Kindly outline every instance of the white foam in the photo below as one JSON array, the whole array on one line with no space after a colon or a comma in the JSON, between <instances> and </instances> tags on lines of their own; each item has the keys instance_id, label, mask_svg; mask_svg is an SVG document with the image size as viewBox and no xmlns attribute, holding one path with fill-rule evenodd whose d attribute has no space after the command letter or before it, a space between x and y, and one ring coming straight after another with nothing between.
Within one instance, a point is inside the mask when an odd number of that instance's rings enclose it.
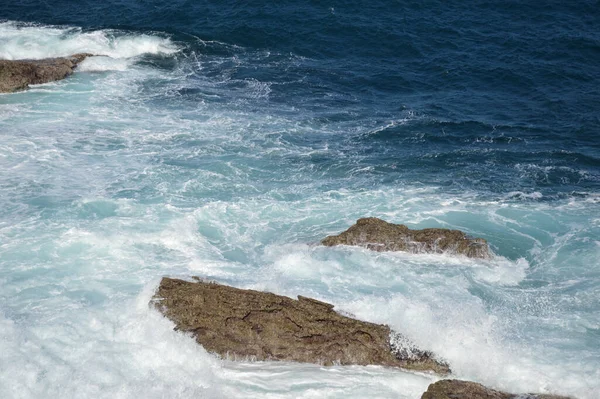
<instances>
[{"instance_id":1,"label":"white foam","mask_svg":"<svg viewBox=\"0 0 600 399\"><path fill-rule=\"evenodd\" d=\"M172 54L180 50L169 38L144 34L133 34L110 30L101 30L85 32L77 28L66 28L38 25L27 25L10 22L2 22L0 26L0 59L41 59L45 58L67 56L77 53L90 53L120 59L126 59L135 57L145 54ZM87 64L95 64L97 69L100 63L108 61L97 59Z\"/></svg>"},{"instance_id":2,"label":"white foam","mask_svg":"<svg viewBox=\"0 0 600 399\"><path fill-rule=\"evenodd\" d=\"M88 57L76 67L78 71L85 71L89 72L98 71L124 71L128 69L131 64L131 60L120 58L115 58L100 56L95 57Z\"/></svg>"},{"instance_id":3,"label":"white foam","mask_svg":"<svg viewBox=\"0 0 600 399\"><path fill-rule=\"evenodd\" d=\"M135 301L128 300L116 306L121 310L114 312L105 312L100 309L71 309L68 315L41 317L35 321L36 325L16 327L12 322L0 318L0 391L5 398L13 397L18 392L21 397L131 398L140 395L151 398L172 397L176 398L197 397L220 397L218 379L219 361L207 353L187 337L172 330L173 325L156 312L148 308L148 302L156 285L156 280L145 288Z\"/></svg>"},{"instance_id":4,"label":"white foam","mask_svg":"<svg viewBox=\"0 0 600 399\"><path fill-rule=\"evenodd\" d=\"M497 257L488 261L445 255L420 255L400 253L376 253L353 247L327 248L301 243L283 244L295 235L272 235L274 224L291 223L297 233L319 225L310 214L323 215L323 209L358 212L366 197L387 204L388 195L402 203L398 193L358 193L345 191L306 202L273 204L270 199L227 202L216 201L189 212L173 206L144 206L128 200L111 201L92 196L76 203L87 216L92 210L99 219L56 237L55 261L65 268L72 257L93 264L78 290L69 289L69 295L79 298L79 291L102 290L108 298L120 295L117 288L103 280L132 282L154 276L140 295L120 306L117 299L100 308L76 307L67 313L53 313L58 306L73 306L63 288L55 288L57 303L49 308L49 317L59 319L36 327L30 323L20 332L11 321L0 324L9 340L8 358L18 356L38 365L19 363L22 371L8 389L31 386L30 397L52 394L75 397L77 385L86 385L81 397L133 397L135 389L153 398L172 390L171 396L246 397L364 397L368 392L377 397L417 398L435 378L379 368L342 367L324 368L312 365L221 362L208 355L190 338L172 331L172 324L146 306L161 274L220 276L236 281L235 285L263 289L291 296L304 294L336 304L336 308L373 322L388 323L424 348L433 350L450 362L456 377L471 379L512 392L545 392L568 393L583 399L594 399L598 384L586 384L587 379L599 376L591 361L565 356L560 350L527 344L511 337L511 324L525 321L517 309L511 316L487 308L483 301L469 291L475 284L497 293L521 281L528 268L528 262ZM237 266L223 256L224 251L242 247L252 262ZM61 362L81 371L69 379ZM52 357L72 347L81 348L57 360ZM61 284L70 287L74 278L61 277ZM322 231L328 220L317 216ZM272 242L261 249L253 247L258 243ZM16 348L30 348L24 353L15 353ZM428 190L417 190L422 195L433 194ZM389 213L395 221L402 217ZM15 372L11 367L5 375Z\"/></svg>"},{"instance_id":5,"label":"white foam","mask_svg":"<svg viewBox=\"0 0 600 399\"><path fill-rule=\"evenodd\" d=\"M323 367L315 365L277 362L237 363L226 362L222 370L225 380L235 382L224 387L227 397L242 398L254 397L275 398L358 398L371 397L375 398L412 399L419 397L427 388L430 383L436 380L436 376L413 373L409 373L381 367L361 367L355 366L343 367L339 366Z\"/></svg>"}]
</instances>

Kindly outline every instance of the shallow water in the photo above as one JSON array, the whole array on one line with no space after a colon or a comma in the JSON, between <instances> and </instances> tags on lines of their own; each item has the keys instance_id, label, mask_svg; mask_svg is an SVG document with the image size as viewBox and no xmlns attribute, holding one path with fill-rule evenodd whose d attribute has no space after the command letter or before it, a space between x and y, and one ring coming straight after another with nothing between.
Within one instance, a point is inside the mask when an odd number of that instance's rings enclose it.
<instances>
[{"instance_id":1,"label":"shallow water","mask_svg":"<svg viewBox=\"0 0 600 399\"><path fill-rule=\"evenodd\" d=\"M449 361L455 376L513 392L553 392L589 399L600 397L600 241L599 40L592 3L573 9L553 5L542 12L522 5L513 9L476 1L468 9L432 2L386 6L291 4L276 6L226 6L174 3L141 5L124 1L90 6L84 15L59 2L51 9L34 1L7 6L0 28L0 59L39 58L85 52L111 56L88 58L71 78L0 98L0 397L268 397L277 398L348 397L417 398L438 377L376 367L325 367L287 363L232 362L209 355L189 337L173 331L173 325L146 305L162 277L199 275L239 287L315 297L366 320L387 324ZM496 256L490 261L451 256L369 252L359 248L325 248L313 245L327 235L342 231L362 216L375 216L414 227L454 227L489 241Z\"/></svg>"}]
</instances>

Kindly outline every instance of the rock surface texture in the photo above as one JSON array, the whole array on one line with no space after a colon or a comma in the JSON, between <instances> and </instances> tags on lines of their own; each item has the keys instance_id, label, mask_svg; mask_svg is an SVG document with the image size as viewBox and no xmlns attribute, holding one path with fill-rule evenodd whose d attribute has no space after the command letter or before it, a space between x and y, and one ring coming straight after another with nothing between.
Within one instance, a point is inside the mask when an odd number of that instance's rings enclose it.
<instances>
[{"instance_id":1,"label":"rock surface texture","mask_svg":"<svg viewBox=\"0 0 600 399\"><path fill-rule=\"evenodd\" d=\"M82 61L91 54L82 53L73 55L69 57L53 58L38 60L0 60L0 93L8 93L26 89L31 84L40 84L63 79L73 73L73 69Z\"/></svg>"},{"instance_id":2,"label":"rock surface texture","mask_svg":"<svg viewBox=\"0 0 600 399\"><path fill-rule=\"evenodd\" d=\"M298 296L298 300L269 293L235 288L211 282L202 281L192 282L164 277L151 303L176 324L176 329L191 333L206 350L225 357L262 360L281 360L314 363L326 365L382 365L445 374L449 372L448 366L442 362L435 360L432 353L416 349L399 335L391 332L388 326L359 321L342 315L333 310L333 305L309 298Z\"/></svg>"},{"instance_id":3,"label":"rock surface texture","mask_svg":"<svg viewBox=\"0 0 600 399\"><path fill-rule=\"evenodd\" d=\"M461 231L438 228L431 228L419 230L412 230L404 225L392 224L377 218L362 218L347 230L338 235L326 237L321 243L326 246L345 245L361 246L376 251L404 251L414 253L453 253L460 254L473 258L489 258L490 254L486 240L479 238L471 238Z\"/></svg>"},{"instance_id":4,"label":"rock surface texture","mask_svg":"<svg viewBox=\"0 0 600 399\"><path fill-rule=\"evenodd\" d=\"M542 394L511 394L494 390L477 383L459 380L442 380L429 385L428 389L421 397L421 399L572 399L567 397L561 396Z\"/></svg>"}]
</instances>

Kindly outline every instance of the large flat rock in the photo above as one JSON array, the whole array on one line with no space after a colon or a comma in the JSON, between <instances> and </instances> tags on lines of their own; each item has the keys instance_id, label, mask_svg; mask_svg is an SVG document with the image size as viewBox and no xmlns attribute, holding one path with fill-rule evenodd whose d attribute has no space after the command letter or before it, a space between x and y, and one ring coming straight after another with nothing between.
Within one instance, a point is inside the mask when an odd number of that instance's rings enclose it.
<instances>
[{"instance_id":1,"label":"large flat rock","mask_svg":"<svg viewBox=\"0 0 600 399\"><path fill-rule=\"evenodd\" d=\"M359 218L355 225L338 235L326 237L321 243L326 246L344 245L361 246L376 251L402 251L414 253L444 253L459 254L474 258L490 258L489 248L486 240L479 238L471 238L462 231L439 228L431 228L419 230L411 230L405 225L389 223L379 218Z\"/></svg>"},{"instance_id":2,"label":"large flat rock","mask_svg":"<svg viewBox=\"0 0 600 399\"><path fill-rule=\"evenodd\" d=\"M421 399L573 399L568 397L543 394L513 394L499 391L488 388L480 384L474 382L458 380L442 380L429 385L428 389L421 397Z\"/></svg>"},{"instance_id":3,"label":"large flat rock","mask_svg":"<svg viewBox=\"0 0 600 399\"><path fill-rule=\"evenodd\" d=\"M435 359L432 353L417 349L401 336L392 332L388 326L361 321L340 314L333 310L334 306L317 300L300 296L296 299L265 292L246 290L200 280L192 282L164 277L151 303L176 324L176 329L191 333L206 350L230 358L265 360L281 360L314 363L326 365L380 365L446 374L450 371L447 365Z\"/></svg>"},{"instance_id":4,"label":"large flat rock","mask_svg":"<svg viewBox=\"0 0 600 399\"><path fill-rule=\"evenodd\" d=\"M53 58L38 60L0 60L0 93L13 92L26 89L31 84L40 84L63 79L73 73L73 69L82 61L91 54L82 53L80 54L75 54L69 57Z\"/></svg>"}]
</instances>

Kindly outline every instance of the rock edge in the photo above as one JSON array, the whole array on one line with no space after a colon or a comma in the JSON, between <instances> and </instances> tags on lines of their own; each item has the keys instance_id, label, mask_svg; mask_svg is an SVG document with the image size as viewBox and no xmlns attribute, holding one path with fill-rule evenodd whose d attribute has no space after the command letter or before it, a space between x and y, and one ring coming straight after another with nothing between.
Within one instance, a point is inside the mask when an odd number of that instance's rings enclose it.
<instances>
[{"instance_id":1,"label":"rock edge","mask_svg":"<svg viewBox=\"0 0 600 399\"><path fill-rule=\"evenodd\" d=\"M569 397L544 394L512 394L491 389L484 386L478 383L460 380L441 380L429 385L428 389L421 397L421 399L511 399L573 399Z\"/></svg>"},{"instance_id":2,"label":"rock edge","mask_svg":"<svg viewBox=\"0 0 600 399\"><path fill-rule=\"evenodd\" d=\"M419 230L411 230L406 225L389 223L379 218L370 217L358 219L356 223L347 230L335 236L329 236L322 240L321 244L327 246L344 245L361 246L376 251L402 251L414 253L450 253L461 254L469 257L486 259L490 257L489 247L486 240L479 238L471 238L461 231L439 228L431 228Z\"/></svg>"},{"instance_id":3,"label":"rock edge","mask_svg":"<svg viewBox=\"0 0 600 399\"><path fill-rule=\"evenodd\" d=\"M0 60L0 93L9 93L27 89L30 84L40 84L63 79L72 74L75 67L86 58L94 54L79 53L68 57L50 58L38 60Z\"/></svg>"},{"instance_id":4,"label":"rock edge","mask_svg":"<svg viewBox=\"0 0 600 399\"><path fill-rule=\"evenodd\" d=\"M176 330L191 333L199 344L209 351L225 357L260 360L276 360L312 363L327 365L379 365L446 374L450 372L448 365L435 359L433 353L417 349L402 336L392 332L388 326L365 322L341 315L333 310L333 305L300 295L297 300L271 293L240 289L199 279L195 282L164 277L150 303L176 324Z\"/></svg>"}]
</instances>

